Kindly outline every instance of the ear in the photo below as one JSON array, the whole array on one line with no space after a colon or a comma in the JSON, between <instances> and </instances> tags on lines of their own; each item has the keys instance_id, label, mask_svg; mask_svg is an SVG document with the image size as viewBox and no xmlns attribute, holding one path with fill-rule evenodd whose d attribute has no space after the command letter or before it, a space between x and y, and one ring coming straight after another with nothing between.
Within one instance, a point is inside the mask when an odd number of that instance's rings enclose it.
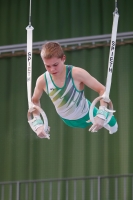
<instances>
[{"instance_id":1,"label":"ear","mask_svg":"<svg viewBox=\"0 0 133 200\"><path fill-rule=\"evenodd\" d=\"M64 54L62 58L63 62L67 61L66 60L66 56Z\"/></svg>"}]
</instances>

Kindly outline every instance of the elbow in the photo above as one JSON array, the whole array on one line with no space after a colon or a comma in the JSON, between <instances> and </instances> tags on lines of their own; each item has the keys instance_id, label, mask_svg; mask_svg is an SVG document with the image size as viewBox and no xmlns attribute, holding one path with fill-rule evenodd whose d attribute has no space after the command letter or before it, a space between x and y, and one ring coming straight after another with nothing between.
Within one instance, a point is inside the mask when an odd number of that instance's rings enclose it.
<instances>
[{"instance_id":1,"label":"elbow","mask_svg":"<svg viewBox=\"0 0 133 200\"><path fill-rule=\"evenodd\" d=\"M103 86L99 93L100 97L101 96L105 93L105 88L106 90L105 86Z\"/></svg>"},{"instance_id":2,"label":"elbow","mask_svg":"<svg viewBox=\"0 0 133 200\"><path fill-rule=\"evenodd\" d=\"M33 104L38 105L40 105L40 100L39 100L35 98L34 99L34 95L31 100Z\"/></svg>"}]
</instances>

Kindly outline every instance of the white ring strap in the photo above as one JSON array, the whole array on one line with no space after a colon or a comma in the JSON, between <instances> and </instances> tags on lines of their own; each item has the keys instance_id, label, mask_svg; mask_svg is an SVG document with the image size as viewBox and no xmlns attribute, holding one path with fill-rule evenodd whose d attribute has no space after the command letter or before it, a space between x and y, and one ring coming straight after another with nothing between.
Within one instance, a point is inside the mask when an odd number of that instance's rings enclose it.
<instances>
[{"instance_id":1,"label":"white ring strap","mask_svg":"<svg viewBox=\"0 0 133 200\"><path fill-rule=\"evenodd\" d=\"M35 109L39 111L39 112L42 116L44 123L44 130L45 132L48 136L47 138L50 139L48 134L47 134L48 132L48 120L46 115L44 111L38 106L34 105L31 101L32 85L32 43L33 35L32 33L34 28L30 25L26 27L27 33L27 88L28 104L29 108L28 113L28 120L31 119L32 114L31 114Z\"/></svg>"},{"instance_id":2,"label":"white ring strap","mask_svg":"<svg viewBox=\"0 0 133 200\"><path fill-rule=\"evenodd\" d=\"M112 33L111 41L110 50L108 64L108 70L107 75L106 86L105 93L101 96L96 98L92 103L90 107L89 115L90 117L91 122L94 123L93 110L97 102L101 100L102 99L109 104L110 112L108 117L106 121L106 125L109 122L112 116L113 110L113 105L109 97L111 85L113 69L114 59L115 54L116 40L117 31L119 15L118 13L118 9L116 7L114 14L113 12L114 18L113 20Z\"/></svg>"}]
</instances>

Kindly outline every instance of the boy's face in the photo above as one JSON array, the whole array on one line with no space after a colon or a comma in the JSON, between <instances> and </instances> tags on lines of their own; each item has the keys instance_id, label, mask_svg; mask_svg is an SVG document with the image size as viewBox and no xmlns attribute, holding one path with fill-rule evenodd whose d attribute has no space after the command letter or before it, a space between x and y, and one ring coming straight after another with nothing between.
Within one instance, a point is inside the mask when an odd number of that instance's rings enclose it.
<instances>
[{"instance_id":1,"label":"boy's face","mask_svg":"<svg viewBox=\"0 0 133 200\"><path fill-rule=\"evenodd\" d=\"M66 58L65 55L61 58L54 57L49 59L43 58L43 61L46 69L50 74L56 76L54 75L59 75L60 73L61 72L62 72L64 64Z\"/></svg>"}]
</instances>

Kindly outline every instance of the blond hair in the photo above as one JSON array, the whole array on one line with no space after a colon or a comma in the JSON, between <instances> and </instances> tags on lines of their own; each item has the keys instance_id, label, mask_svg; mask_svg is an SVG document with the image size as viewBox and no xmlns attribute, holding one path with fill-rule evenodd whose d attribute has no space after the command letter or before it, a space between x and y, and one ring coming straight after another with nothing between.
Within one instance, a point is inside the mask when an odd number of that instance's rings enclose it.
<instances>
[{"instance_id":1,"label":"blond hair","mask_svg":"<svg viewBox=\"0 0 133 200\"><path fill-rule=\"evenodd\" d=\"M42 47L41 54L42 60L44 58L49 59L53 57L62 58L64 54L64 52L62 48L59 43L55 42L49 42L45 43Z\"/></svg>"}]
</instances>

